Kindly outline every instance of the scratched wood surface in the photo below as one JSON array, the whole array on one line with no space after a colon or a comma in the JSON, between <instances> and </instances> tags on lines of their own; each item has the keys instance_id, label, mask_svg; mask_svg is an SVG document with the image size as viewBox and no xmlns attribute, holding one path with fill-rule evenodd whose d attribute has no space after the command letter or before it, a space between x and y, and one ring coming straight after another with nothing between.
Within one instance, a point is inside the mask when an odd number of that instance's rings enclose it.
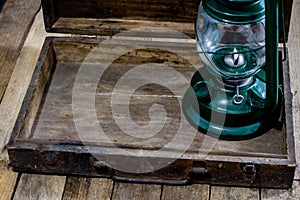
<instances>
[{"instance_id":1,"label":"scratched wood surface","mask_svg":"<svg viewBox=\"0 0 300 200\"><path fill-rule=\"evenodd\" d=\"M48 192L44 192L44 198L39 199L61 199L63 195L67 195L67 192L62 192L63 187L70 188L68 181L66 181L66 186L61 186L60 190L52 186L50 188L46 183L49 179L56 180L61 184L61 179L56 177L49 176L33 175L28 174L18 175L26 178L19 178L16 174L5 167L0 170L0 190L5 192L1 193L1 199L28 199L28 195L19 195L20 188L22 188L23 194L29 194L33 192L31 195L36 197L33 199L38 199L35 191L40 191L48 189ZM237 199L243 199L250 198L248 199L277 200L296 200L300 199L299 182L295 180L292 188L287 190L279 190L261 189L253 190L246 188L219 187L209 186L210 193L204 199L212 199L229 200L239 196ZM294 96L294 115L294 122L296 137L296 152L299 152L299 117L300 113L299 112L299 85L298 83L300 79L299 74L299 69L298 65L300 62L299 51L300 53L300 27L298 22L300 17L300 1L296 0L294 3L289 45L289 56L291 69L292 85L292 89ZM168 191L176 190L176 187L168 186L162 186L164 187L171 187L162 191L160 199L168 199L164 193ZM94 182L84 178L79 181L80 183L74 182L85 186L87 192L91 186L90 185L85 182ZM135 192L137 190L128 187L129 193L131 189L132 191L131 199L136 199L141 196ZM182 193L188 193L192 190L188 187L186 188L181 188ZM179 199L181 194L177 194L174 192L169 196ZM35 180L35 181L27 181L27 185L25 188L24 185L25 179L30 180ZM295 179L299 180L299 169L295 178ZM35 184L36 178L38 178L41 184ZM102 193L101 186L95 188L100 188L97 192ZM112 183L107 183L109 189L111 184ZM149 189L149 192L152 193L153 189ZM119 191L119 189L113 189L113 191ZM115 194L115 196L120 196L120 194ZM84 200L88 198L80 198ZM146 198L138 198L142 200ZM57 191L52 193L52 190ZM101 179L101 181L107 181ZM37 190L33 190L34 187ZM146 197L149 194L145 194Z\"/></svg>"}]
</instances>

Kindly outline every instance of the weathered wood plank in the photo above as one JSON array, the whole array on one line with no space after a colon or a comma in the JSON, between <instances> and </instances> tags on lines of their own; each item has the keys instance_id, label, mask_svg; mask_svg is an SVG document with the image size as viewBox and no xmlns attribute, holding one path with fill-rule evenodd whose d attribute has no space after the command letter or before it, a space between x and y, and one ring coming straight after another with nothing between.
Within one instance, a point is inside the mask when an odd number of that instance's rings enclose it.
<instances>
[{"instance_id":1,"label":"weathered wood plank","mask_svg":"<svg viewBox=\"0 0 300 200\"><path fill-rule=\"evenodd\" d=\"M127 200L141 199L149 200L147 199L155 200L159 200L161 195L161 185L140 184L135 184L125 183L115 182L114 190L113 191L112 200L122 200L126 199Z\"/></svg>"},{"instance_id":2,"label":"weathered wood plank","mask_svg":"<svg viewBox=\"0 0 300 200\"><path fill-rule=\"evenodd\" d=\"M18 173L14 172L10 170L6 167L6 163L2 163L1 161L0 166L0 199L3 200L11 199L13 194L18 177Z\"/></svg>"},{"instance_id":3,"label":"weathered wood plank","mask_svg":"<svg viewBox=\"0 0 300 200\"><path fill-rule=\"evenodd\" d=\"M14 72L9 83L5 94L0 105L0 130L1 128L0 136L1 134L0 146L1 150L6 145L9 139L20 108L28 86L37 60L41 49L45 34L43 27L42 15L36 18L32 27L25 42L21 52L16 63ZM1 152L1 159L8 159L5 151Z\"/></svg>"},{"instance_id":4,"label":"weathered wood plank","mask_svg":"<svg viewBox=\"0 0 300 200\"><path fill-rule=\"evenodd\" d=\"M289 38L288 47L289 53L290 71L291 85L291 89L293 96L293 110L294 126L294 130L296 154L296 160L299 167L300 165L300 110L300 86L299 82L300 78L300 67L299 69L300 58L299 54L300 50L300 26L299 22L300 14L300 0L294 0L292 11L291 24ZM295 179L300 180L300 168L298 167L295 174Z\"/></svg>"},{"instance_id":5,"label":"weathered wood plank","mask_svg":"<svg viewBox=\"0 0 300 200\"><path fill-rule=\"evenodd\" d=\"M19 0L7 0L0 15L0 71L0 104L8 83L14 68L17 58L19 55L23 44L30 28L33 22L34 18L40 7L40 0L17 1Z\"/></svg>"},{"instance_id":6,"label":"weathered wood plank","mask_svg":"<svg viewBox=\"0 0 300 200\"><path fill-rule=\"evenodd\" d=\"M208 200L209 198L210 185L198 185L194 184L196 185L186 186L168 186L164 185L163 187L162 194L162 200L178 200L187 199L191 200L195 199L200 200Z\"/></svg>"},{"instance_id":7,"label":"weathered wood plank","mask_svg":"<svg viewBox=\"0 0 300 200\"><path fill-rule=\"evenodd\" d=\"M191 0L154 0L150 1L138 0L123 0L116 3L108 0L96 1L78 0L75 2L71 0L66 0L62 2L55 0L43 0L42 2L45 13L46 28L50 31L55 32L73 33L82 34L113 35L119 32L133 28L146 27L161 27L175 30L194 36L193 24L195 17L195 13L198 8L200 0L193 1ZM292 0L286 0L285 20L286 30L288 30L290 15L290 9L292 4ZM159 35L162 37L166 37L168 35Z\"/></svg>"},{"instance_id":8,"label":"weathered wood plank","mask_svg":"<svg viewBox=\"0 0 300 200\"><path fill-rule=\"evenodd\" d=\"M259 189L242 188L226 187L220 187L212 186L211 188L210 199L215 200L215 199L222 200L222 199L227 200L259 200L260 198Z\"/></svg>"},{"instance_id":9,"label":"weathered wood plank","mask_svg":"<svg viewBox=\"0 0 300 200\"><path fill-rule=\"evenodd\" d=\"M293 104L293 111L294 125L295 149L296 158L297 166L295 173L294 181L295 180L300 180L300 122L300 107L295 104ZM294 101L298 101L298 103L300 103L298 94L296 98L294 95ZM295 99L297 98L298 100ZM299 72L300 74L300 71Z\"/></svg>"},{"instance_id":10,"label":"weathered wood plank","mask_svg":"<svg viewBox=\"0 0 300 200\"><path fill-rule=\"evenodd\" d=\"M261 200L299 200L300 198L300 182L298 181L294 181L292 188L291 188L287 190L282 190L266 189L262 189L261 192Z\"/></svg>"},{"instance_id":11,"label":"weathered wood plank","mask_svg":"<svg viewBox=\"0 0 300 200\"><path fill-rule=\"evenodd\" d=\"M39 199L44 200L61 200L63 193L64 188L66 179L66 177L62 176L58 176L38 175L26 174L22 174L22 175L19 182L13 199L16 200L35 200Z\"/></svg>"},{"instance_id":12,"label":"weathered wood plank","mask_svg":"<svg viewBox=\"0 0 300 200\"><path fill-rule=\"evenodd\" d=\"M2 150L5 146L10 138L13 127L16 120L25 95L26 91L28 87L37 61L45 38L47 35L44 29L44 25L43 21L42 12L39 12L36 17L25 41L22 49L15 65L14 71L8 84L6 92L4 96L0 105L0 139L0 149ZM8 156L6 151L1 151L0 155L0 159L7 160ZM29 1L27 2L19 2L20 6L24 4L24 6L30 6L34 1ZM15 9L24 10L22 11L26 12L31 9L24 9L25 7L21 9L16 7ZM2 49L0 52L0 64L3 57L2 55ZM26 14L21 17L26 19ZM10 30L10 34L14 32L14 30ZM0 48L1 50L2 44L6 43L1 43ZM3 38L1 34L1 41ZM12 43L15 41L11 41ZM0 65L0 69L2 66Z\"/></svg>"},{"instance_id":13,"label":"weathered wood plank","mask_svg":"<svg viewBox=\"0 0 300 200\"><path fill-rule=\"evenodd\" d=\"M90 199L97 200L95 199L104 200L108 200L111 198L113 187L113 181L108 179L93 178L79 177L68 177L64 191L63 198L61 199L66 200L85 200L83 199L90 200Z\"/></svg>"},{"instance_id":14,"label":"weathered wood plank","mask_svg":"<svg viewBox=\"0 0 300 200\"><path fill-rule=\"evenodd\" d=\"M82 63L74 62L68 62L59 62L54 73L50 86L47 92L48 93L36 122L36 126L32 134L32 138L43 139L50 139L79 141L78 133L73 120L72 102L72 90L76 76ZM138 88L134 93L128 106L126 101L113 106L121 106L125 108L129 106L132 119L139 125L147 125L151 120L148 113L152 105L157 104L163 105L168 115L165 126L157 136L148 140L148 147L160 147L172 139L177 132L180 121L180 116L181 112L179 103L182 98L174 95L171 91L162 86L152 84ZM136 51L132 53L145 58L137 58L138 60L131 58L122 58L116 63L111 65L103 75L101 80L98 86L98 90L95 97L97 115L101 122L102 129L115 142L122 145L134 144L140 142L139 138L127 137L124 133L117 125L113 119L111 101L113 91L121 95L128 94L128 90L122 90L114 91L114 88L118 80L129 70L148 60L156 62L160 62L164 59L154 58L155 52ZM282 155L286 154L286 146L283 132L274 129L260 137L244 141L225 141L219 140L216 144L214 153L240 153L244 155L246 153L252 153L273 154ZM178 59L171 60L172 56L165 54L168 58L168 61L171 66L186 77L191 77L194 72L194 68ZM175 87L183 94L187 88L185 83L179 80L175 80L170 77L163 78ZM91 132L87 125L85 137L80 139L95 142L101 142L103 138L99 138L98 133ZM198 151L206 135L199 133L190 149ZM82 91L87 91L91 84L88 79L82 86ZM162 117L152 118L153 123L161 124ZM120 119L128 116L118 113ZM82 118L88 119L92 116L88 114ZM126 127L127 121L123 121L122 127ZM62 47L53 47L61 51ZM136 79L133 79L132 84L136 83ZM126 62L135 62L132 64L126 64ZM175 64L173 63L180 63L180 67ZM132 88L129 84L126 88ZM140 77L145 76L141 73ZM67 51L71 51L69 47ZM64 76L68 73L68 77ZM66 45L70 47L73 45ZM268 148L265 148L267 144Z\"/></svg>"},{"instance_id":15,"label":"weathered wood plank","mask_svg":"<svg viewBox=\"0 0 300 200\"><path fill-rule=\"evenodd\" d=\"M193 23L195 16L195 12L197 9L199 4L199 0L195 1L191 0L177 1L166 1L156 0L152 1L132 0L122 0L117 3L105 0L101 1L94 1L78 0L75 2L71 0L65 0L62 4L60 1L50 0L43 0L42 3L45 14L46 28L52 32L74 33L96 35L113 35L119 32L133 28L143 27L158 26L166 28L170 28L194 35L193 27Z\"/></svg>"},{"instance_id":16,"label":"weathered wood plank","mask_svg":"<svg viewBox=\"0 0 300 200\"><path fill-rule=\"evenodd\" d=\"M176 31L183 33L192 38L194 38L194 33L192 20L189 24L185 22L155 21L131 20L109 19L89 19L81 18L77 19L73 18L59 18L56 22L51 29L51 32L67 33L71 32L71 33L92 35L113 36L116 34L138 28L147 31L151 27L157 29L153 31L152 36L160 38L166 38L179 37L175 35L177 34L171 35L167 35L167 30L171 30ZM147 34L144 35L147 37Z\"/></svg>"}]
</instances>

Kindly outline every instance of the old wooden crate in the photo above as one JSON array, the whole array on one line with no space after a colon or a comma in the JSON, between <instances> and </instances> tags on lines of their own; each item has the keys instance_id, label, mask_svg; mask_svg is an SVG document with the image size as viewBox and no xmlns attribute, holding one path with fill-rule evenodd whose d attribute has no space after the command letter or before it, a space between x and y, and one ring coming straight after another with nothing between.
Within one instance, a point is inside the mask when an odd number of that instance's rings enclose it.
<instances>
[{"instance_id":1,"label":"old wooden crate","mask_svg":"<svg viewBox=\"0 0 300 200\"><path fill-rule=\"evenodd\" d=\"M204 65L196 52L195 41L189 38L194 36L193 19L199 3L192 0L177 1L165 0L144 1L138 0L117 1L95 0L42 0L46 30L51 32L74 33L74 38L46 38L42 51L12 134L11 142L7 145L11 165L15 171L53 174L66 174L108 177L116 180L173 184L207 183L219 185L228 185L258 187L287 188L291 186L296 165L295 159L291 103L292 98L289 85L289 73L288 60L282 63L281 81L284 87L284 104L280 121L267 133L259 137L243 141L223 141L207 137L203 134L194 130L185 120L181 110L182 96L189 86L189 82L196 69ZM291 1L288 1L287 14L289 21Z\"/></svg>"}]
</instances>

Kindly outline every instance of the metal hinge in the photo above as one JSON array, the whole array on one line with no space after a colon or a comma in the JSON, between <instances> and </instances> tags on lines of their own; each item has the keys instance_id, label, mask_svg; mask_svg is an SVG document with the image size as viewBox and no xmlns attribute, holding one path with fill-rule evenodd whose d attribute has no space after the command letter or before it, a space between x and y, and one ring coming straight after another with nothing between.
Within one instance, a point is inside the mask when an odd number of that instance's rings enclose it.
<instances>
[{"instance_id":1,"label":"metal hinge","mask_svg":"<svg viewBox=\"0 0 300 200\"><path fill-rule=\"evenodd\" d=\"M243 173L243 177L246 182L251 184L255 181L259 165L252 163L244 163L246 164L241 164L241 168Z\"/></svg>"}]
</instances>

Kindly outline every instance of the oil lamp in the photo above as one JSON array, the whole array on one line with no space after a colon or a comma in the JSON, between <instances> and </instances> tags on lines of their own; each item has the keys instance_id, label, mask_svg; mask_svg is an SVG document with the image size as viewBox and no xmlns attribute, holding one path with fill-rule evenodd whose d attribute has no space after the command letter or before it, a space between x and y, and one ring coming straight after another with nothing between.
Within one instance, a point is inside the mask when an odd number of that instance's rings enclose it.
<instances>
[{"instance_id":1,"label":"oil lamp","mask_svg":"<svg viewBox=\"0 0 300 200\"><path fill-rule=\"evenodd\" d=\"M274 124L278 119L280 115L282 96L281 84L279 84L278 51L278 8L279 0L203 0L200 4L195 25L197 49L205 65L196 72L192 78L191 83L191 87L187 90L183 99L183 111L188 121L201 132L227 140L240 140L252 138L267 132ZM217 117L211 118L212 115L221 117ZM192 99L196 96L196 100Z\"/></svg>"}]
</instances>

